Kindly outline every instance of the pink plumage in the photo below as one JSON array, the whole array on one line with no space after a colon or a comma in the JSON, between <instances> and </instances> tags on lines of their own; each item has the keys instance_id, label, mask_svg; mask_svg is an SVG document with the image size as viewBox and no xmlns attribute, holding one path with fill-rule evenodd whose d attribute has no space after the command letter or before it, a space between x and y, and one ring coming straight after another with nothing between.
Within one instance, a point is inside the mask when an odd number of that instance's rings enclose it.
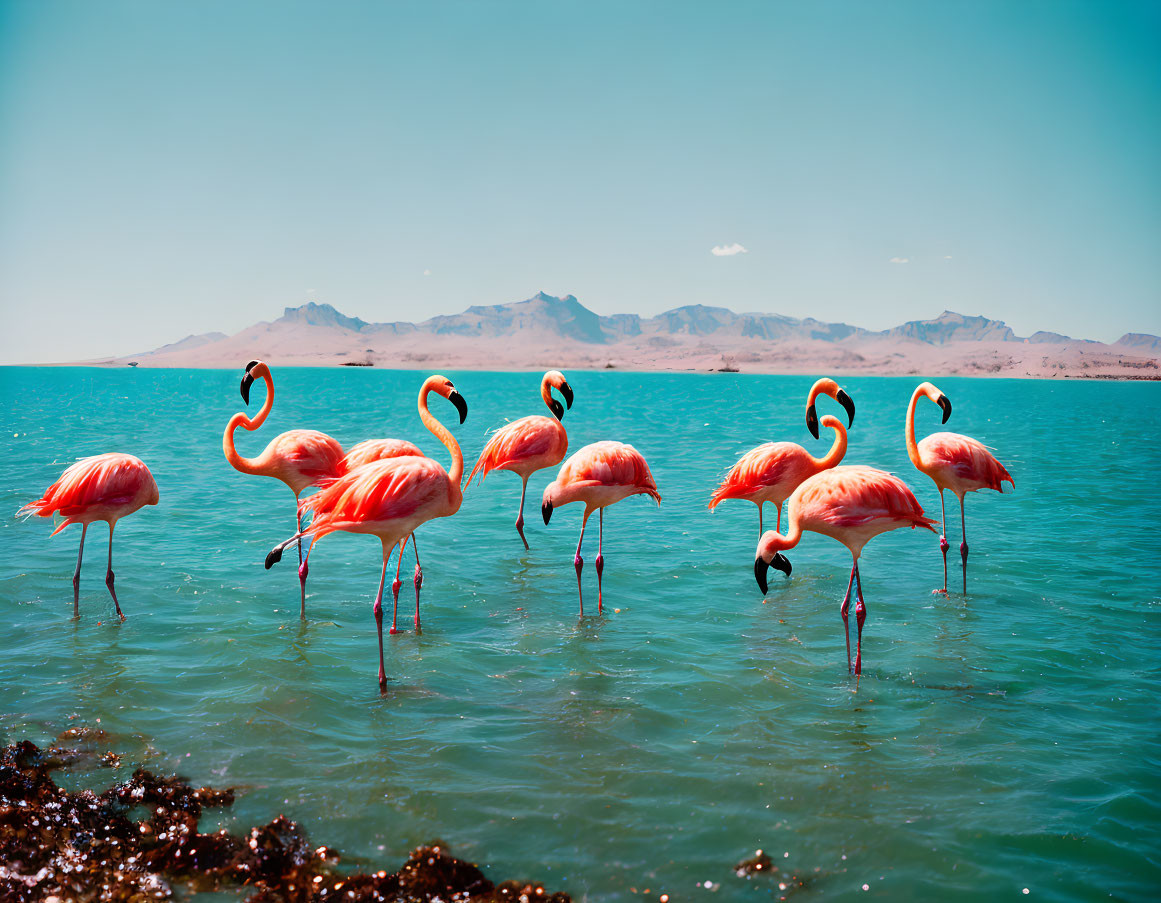
<instances>
[{"instance_id":1,"label":"pink plumage","mask_svg":"<svg viewBox=\"0 0 1161 903\"><path fill-rule=\"evenodd\" d=\"M867 610L862 597L858 562L865 544L879 534L901 528L919 528L935 530L914 495L902 480L891 474L865 466L840 466L820 473L804 481L791 495L788 505L788 529L786 534L769 530L759 539L755 563L755 575L763 594L767 591L766 574L770 564L790 575L791 565L780 552L797 546L804 531L820 533L843 543L852 554L852 567L847 589L840 611L847 631L847 649L848 667L857 675L861 673L861 633ZM858 642L853 668L850 663L848 611L852 586L857 593L855 606L858 629Z\"/></svg>"},{"instance_id":2,"label":"pink plumage","mask_svg":"<svg viewBox=\"0 0 1161 903\"><path fill-rule=\"evenodd\" d=\"M67 468L58 480L51 485L40 499L21 508L17 515L37 515L47 518L58 512L66 519L50 534L55 535L73 523L88 524L101 519L111 524L147 505L157 505L159 500L158 487L148 467L139 459L131 455L119 453L108 453L82 459Z\"/></svg>"},{"instance_id":3,"label":"pink plumage","mask_svg":"<svg viewBox=\"0 0 1161 903\"><path fill-rule=\"evenodd\" d=\"M570 409L573 399L573 392L561 371L551 370L543 375L540 389L542 399L555 416L530 415L509 423L495 432L486 444L467 481L467 486L478 473L481 484L492 470L507 470L515 473L521 478L522 486L518 514L515 525L526 550L529 546L523 530L524 524L523 510L528 480L533 473L560 463L567 452L568 436L562 424L565 408L551 394L551 388L558 388Z\"/></svg>"},{"instance_id":4,"label":"pink plumage","mask_svg":"<svg viewBox=\"0 0 1161 903\"><path fill-rule=\"evenodd\" d=\"M391 439L371 439L357 444L348 451L343 460L341 469L343 473L371 462L399 457L423 456L423 452L414 444L405 440Z\"/></svg>"},{"instance_id":5,"label":"pink plumage","mask_svg":"<svg viewBox=\"0 0 1161 903\"><path fill-rule=\"evenodd\" d=\"M916 468L931 478L939 491L941 506L940 550L943 557L943 588L934 592L947 593L947 553L950 545L946 537L946 515L943 493L945 489L953 492L959 500L961 508L961 552L964 594L967 590L966 576L968 551L964 500L966 493L986 488L1002 493L1005 480L1014 487L1014 481L1008 471L982 443L968 436L947 432L934 433L916 443L914 422L918 399L925 397L936 403L943 412L943 423L947 421L951 413L951 402L939 389L929 382L923 382L914 390L907 411L905 427L905 441L909 457Z\"/></svg>"},{"instance_id":6,"label":"pink plumage","mask_svg":"<svg viewBox=\"0 0 1161 903\"><path fill-rule=\"evenodd\" d=\"M92 522L103 521L109 523L109 547L106 585L113 599L118 616L124 620L115 591L112 564L112 544L114 527L118 521L145 506L159 504L158 487L148 467L135 456L119 453L107 453L79 460L64 471L60 478L47 489L41 498L21 508L17 515L35 515L47 518L58 512L66 519L50 534L54 536L72 523L83 525L76 567L73 578L74 598L74 617L79 617L79 585L84 545L88 527Z\"/></svg>"},{"instance_id":7,"label":"pink plumage","mask_svg":"<svg viewBox=\"0 0 1161 903\"><path fill-rule=\"evenodd\" d=\"M603 552L603 509L633 495L646 494L660 504L661 497L644 457L630 445L615 441L601 441L584 447L565 460L556 479L543 491L542 514L547 526L555 508L579 501L586 503L582 526L574 559L580 604L580 613L583 618L583 595L581 591L581 574L583 567L581 552L585 526L590 515L595 510L600 512L600 538L595 562L598 579L598 612L603 610L602 576L604 563Z\"/></svg>"},{"instance_id":8,"label":"pink plumage","mask_svg":"<svg viewBox=\"0 0 1161 903\"><path fill-rule=\"evenodd\" d=\"M463 459L460 447L452 435L428 410L427 397L432 390L451 401L460 413L461 423L466 416L467 404L447 378L435 374L424 381L419 393L418 408L422 422L445 446L451 454L451 468L447 472L437 461L421 455L405 453L410 444L381 440L376 443L364 443L366 453L389 451L402 452L393 457L375 460L353 467L334 479L301 504L301 512L314 514L312 522L270 552L265 562L268 569L280 560L283 549L306 536L312 539L304 561L304 567L318 540L336 531L375 535L381 540L383 557L382 574L374 607L379 639L379 680L381 691L386 689L382 639L382 597L390 554L418 527L429 520L455 514L462 502L460 483L463 472ZM419 573L417 565L416 592L416 627L419 631Z\"/></svg>"},{"instance_id":9,"label":"pink plumage","mask_svg":"<svg viewBox=\"0 0 1161 903\"><path fill-rule=\"evenodd\" d=\"M251 361L246 368L239 388L244 401L248 404L250 388L256 379L263 378L267 390L266 399L258 414L252 420L243 411L231 416L223 435L223 452L229 463L242 473L272 477L285 483L294 494L296 500L296 529L302 525L297 503L301 493L309 487L320 485L342 474L345 469L343 448L334 438L315 430L299 429L287 431L273 438L256 458L245 458L236 451L234 436L238 426L252 432L261 427L272 410L274 398L274 382L269 366L263 361ZM305 586L309 570L299 545L300 617L305 620Z\"/></svg>"},{"instance_id":10,"label":"pink plumage","mask_svg":"<svg viewBox=\"0 0 1161 903\"><path fill-rule=\"evenodd\" d=\"M746 452L726 475L711 497L708 506L711 510L726 499L739 499L753 502L758 506L760 534L762 530L762 505L767 502L775 503L777 510L777 528L780 529L781 507L798 485L811 476L840 463L847 449L847 432L838 419L828 415L822 419L821 424L834 430L835 436L830 451L821 458L815 458L804 447L792 442L769 442ZM850 397L831 378L821 378L815 382L807 396L807 425L817 439L818 422L815 406L816 398L823 393L842 403L853 423L854 405Z\"/></svg>"}]
</instances>

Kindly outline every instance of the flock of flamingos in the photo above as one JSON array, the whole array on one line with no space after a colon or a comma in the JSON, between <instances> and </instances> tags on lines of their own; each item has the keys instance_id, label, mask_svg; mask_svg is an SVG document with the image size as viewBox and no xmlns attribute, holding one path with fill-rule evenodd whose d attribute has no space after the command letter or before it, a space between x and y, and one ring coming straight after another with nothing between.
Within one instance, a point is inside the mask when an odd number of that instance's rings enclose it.
<instances>
[{"instance_id":1,"label":"flock of flamingos","mask_svg":"<svg viewBox=\"0 0 1161 903\"><path fill-rule=\"evenodd\" d=\"M420 419L451 453L451 467L447 470L409 441L370 439L345 452L336 440L315 430L293 430L277 435L256 458L243 458L233 445L236 429L258 430L273 409L274 383L268 364L252 360L241 381L241 395L246 404L254 381L264 379L267 397L256 418L239 411L228 422L223 439L224 456L237 471L280 479L296 496L297 531L266 556L267 569L279 561L285 548L297 543L303 619L309 558L317 540L335 531L371 534L382 540L383 566L374 608L379 644L379 685L385 691L382 599L390 557L400 551L392 587L394 609L390 633L396 634L401 561L409 539L415 555L415 629L420 628L419 601L422 578L414 532L427 521L456 514L462 503L463 456L457 441L427 408L431 391L449 400L464 422L468 405L449 379L435 374L424 381L417 400ZM758 505L760 537L753 572L764 594L770 566L791 575L791 564L782 553L798 544L805 530L836 538L852 552L852 569L841 607L850 673L861 674L861 634L866 614L857 562L864 547L873 536L902 527L935 529L908 486L896 476L865 466L839 466L847 449L847 430L835 415L817 416L816 399L825 394L844 407L850 427L856 410L851 397L833 380L826 377L815 382L807 398L806 423L815 439L821 426L835 431L831 450L819 459L791 441L766 443L748 452L731 468L709 501L710 509L726 499L746 499ZM491 436L467 481L499 469L515 472L523 482L516 528L526 548L523 511L528 479L534 472L565 462L543 493L541 512L546 526L556 508L578 501L585 505L574 563L583 617L581 548L589 515L600 512L596 566L599 612L602 608L603 509L629 496L646 493L660 504L661 497L644 457L628 443L603 441L584 446L565 461L568 442L562 421L575 396L562 372L548 371L541 381L540 394L553 416L531 415L509 423ZM119 615L112 565L112 533L117 520L159 500L158 487L146 464L130 454L109 453L78 460L38 500L20 509L20 514L63 515L53 535L75 522L83 525L74 578L74 616L79 616L79 583L86 528L96 520L109 523L109 552L106 582ZM959 434L940 431L916 443L913 420L918 399L926 397L941 407L945 424L952 413L949 398L928 381L914 389L906 416L906 447L914 466L933 480L940 492L944 577L942 593L947 593L947 538L943 491L948 489L960 499L963 587L966 594L968 550L963 508L965 493L985 488L1000 491L1005 480L1014 485L1011 475L980 442ZM779 509L776 530L762 532L762 505L770 501ZM848 616L853 588L857 633L855 658L851 660ZM781 507L788 498L788 529L781 533ZM310 486L320 491L302 501L299 496ZM563 396L564 405L551 394L554 388ZM310 539L304 555L302 538Z\"/></svg>"}]
</instances>

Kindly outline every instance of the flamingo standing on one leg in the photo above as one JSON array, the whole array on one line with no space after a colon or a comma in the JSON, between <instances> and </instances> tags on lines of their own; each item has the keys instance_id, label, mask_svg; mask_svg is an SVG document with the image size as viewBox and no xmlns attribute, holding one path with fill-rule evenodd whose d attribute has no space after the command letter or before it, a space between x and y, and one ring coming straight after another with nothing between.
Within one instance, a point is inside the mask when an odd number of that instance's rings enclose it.
<instances>
[{"instance_id":1,"label":"flamingo standing on one leg","mask_svg":"<svg viewBox=\"0 0 1161 903\"><path fill-rule=\"evenodd\" d=\"M961 539L960 549L963 572L963 593L967 593L966 570L968 551L964 510L965 493L986 488L1002 492L1002 484L1006 479L1014 488L1014 481L1006 469L982 443L964 435L946 432L933 433L916 444L914 422L916 406L920 397L927 397L939 405L943 412L942 422L946 423L951 414L951 400L930 382L924 382L914 390L907 412L905 435L908 454L914 466L933 480L939 490L941 506L941 523L940 546L943 558L944 586L938 592L947 593L947 553L950 546L946 538L946 518L943 492L946 488L958 496L961 507Z\"/></svg>"},{"instance_id":2,"label":"flamingo standing on one leg","mask_svg":"<svg viewBox=\"0 0 1161 903\"><path fill-rule=\"evenodd\" d=\"M760 536L763 528L762 503L772 502L778 507L777 530L780 526L782 505L798 485L812 475L838 465L844 457L847 446L847 432L836 420L835 436L831 449L823 458L816 458L800 445L790 442L772 442L761 445L744 454L730 470L710 499L709 508L714 509L721 501L732 498L753 501L758 507ZM806 415L807 426L814 438L819 438L819 423L814 402L821 393L838 401L848 413L848 426L852 424L855 412L853 400L833 379L821 378L814 383L808 396Z\"/></svg>"},{"instance_id":3,"label":"flamingo standing on one leg","mask_svg":"<svg viewBox=\"0 0 1161 903\"><path fill-rule=\"evenodd\" d=\"M467 403L446 377L435 375L427 379L420 390L418 404L420 416L427 428L447 447L452 459L450 472L433 460L422 456L405 456L376 461L358 467L332 482L304 502L303 509L312 511L314 515L310 525L274 548L266 557L266 567L270 568L280 560L283 549L304 536L312 536L307 558L318 540L335 531L372 534L380 538L383 551L383 569L374 608L379 644L379 683L382 691L386 689L382 634L382 598L388 561L393 550L421 525L431 519L455 515L463 501L459 483L463 473L463 458L459 445L451 434L428 410L427 397L432 390L450 400L458 410L461 424L467 415Z\"/></svg>"},{"instance_id":4,"label":"flamingo standing on one leg","mask_svg":"<svg viewBox=\"0 0 1161 903\"><path fill-rule=\"evenodd\" d=\"M294 493L296 501L296 530L301 530L301 512L298 506L299 495L307 488L325 479L342 475L344 453L340 444L330 436L314 430L290 430L275 437L258 457L250 459L239 455L234 446L234 433L239 425L250 431L257 430L265 421L273 407L274 385L269 366L263 361L251 361L247 365L240 387L242 398L248 405L250 388L257 377L264 379L267 387L266 399L257 416L251 420L243 411L235 414L228 423L223 436L223 449L227 459L236 470L245 473L272 477L282 480ZM308 567L299 544L301 604L300 617L305 620L305 589Z\"/></svg>"},{"instance_id":5,"label":"flamingo standing on one leg","mask_svg":"<svg viewBox=\"0 0 1161 903\"><path fill-rule=\"evenodd\" d=\"M348 452L343 461L343 472L348 472L359 466L376 461L400 457L424 456L422 451L412 443L403 440L391 439L374 439L360 442ZM393 635L398 634L397 623L399 593L402 585L400 574L403 553L409 538L411 540L416 563L413 579L416 597L415 627L419 630L419 596L422 583L422 574L415 537L412 535L404 538L399 548L396 574L392 584L393 606L393 619L389 633Z\"/></svg>"},{"instance_id":6,"label":"flamingo standing on one leg","mask_svg":"<svg viewBox=\"0 0 1161 903\"><path fill-rule=\"evenodd\" d=\"M598 580L598 612L603 610L602 586L603 560L603 509L629 496L644 494L651 496L660 506L661 498L646 461L640 453L630 445L615 441L601 441L583 447L565 461L556 478L544 491L542 509L543 523L548 524L554 508L581 500L586 505L574 561L577 578L580 614L583 618L583 595L581 589L581 574L583 567L581 551L585 526L593 510L600 510L598 554L595 561Z\"/></svg>"},{"instance_id":7,"label":"flamingo standing on one leg","mask_svg":"<svg viewBox=\"0 0 1161 903\"><path fill-rule=\"evenodd\" d=\"M491 470L509 470L521 477L522 485L519 511L515 526L527 551L529 547L523 531L524 522L523 511L528 480L535 471L560 464L567 452L568 438L562 423L565 407L551 396L551 387L557 388L565 399L565 403L570 409L575 395L561 371L552 370L545 373L541 383L541 396L555 418L531 415L512 422L495 432L484 448L467 481L468 486L478 472L481 476L481 484Z\"/></svg>"},{"instance_id":8,"label":"flamingo standing on one leg","mask_svg":"<svg viewBox=\"0 0 1161 903\"><path fill-rule=\"evenodd\" d=\"M852 584L855 588L857 599L855 607L858 637L853 673L861 674L861 634L867 610L862 597L858 561L865 544L878 534L902 527L919 527L934 530L911 490L897 477L866 466L840 466L807 479L791 495L788 506L788 530L786 535L771 530L763 535L758 544L754 569L758 585L764 594L767 590L767 570L771 565L789 575L792 567L781 552L798 544L804 531L821 533L839 541L850 550L853 560L851 574L840 610L846 633L848 669L851 670L848 613Z\"/></svg>"},{"instance_id":9,"label":"flamingo standing on one leg","mask_svg":"<svg viewBox=\"0 0 1161 903\"><path fill-rule=\"evenodd\" d=\"M20 509L17 516L36 514L46 518L58 511L66 518L50 535L55 535L74 522L82 524L82 532L73 582L74 594L74 617L79 617L79 585L84 543L88 525L101 519L109 524L109 547L106 585L113 599L118 616L125 620L115 593L112 563L112 541L114 528L117 521L147 505L157 505L159 500L158 487L148 467L135 456L119 453L107 453L79 460L64 471L61 477L46 490L42 498Z\"/></svg>"}]
</instances>

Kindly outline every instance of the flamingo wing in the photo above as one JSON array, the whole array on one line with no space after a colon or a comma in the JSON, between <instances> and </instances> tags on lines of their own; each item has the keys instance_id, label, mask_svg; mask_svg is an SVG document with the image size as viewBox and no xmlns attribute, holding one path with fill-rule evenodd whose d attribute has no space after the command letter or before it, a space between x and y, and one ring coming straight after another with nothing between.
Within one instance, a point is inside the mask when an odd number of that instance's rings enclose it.
<instances>
[{"instance_id":1,"label":"flamingo wing","mask_svg":"<svg viewBox=\"0 0 1161 903\"><path fill-rule=\"evenodd\" d=\"M745 453L727 474L712 496L709 505L711 509L727 498L745 498L791 478L797 473L798 455L806 456L805 450L796 444L788 442L764 443Z\"/></svg>"},{"instance_id":2,"label":"flamingo wing","mask_svg":"<svg viewBox=\"0 0 1161 903\"><path fill-rule=\"evenodd\" d=\"M804 521L811 520L837 527L860 527L879 520L901 521L912 526L934 530L934 521L926 517L918 500L902 480L891 474L866 466L842 466L823 472L805 481L794 494L795 507Z\"/></svg>"},{"instance_id":3,"label":"flamingo wing","mask_svg":"<svg viewBox=\"0 0 1161 903\"><path fill-rule=\"evenodd\" d=\"M1014 488L1014 481L1004 466L1000 463L986 446L971 437L955 433L944 432L933 434L925 438L920 445L923 458L937 467L948 471L960 480L978 483L983 487L1002 492L1002 483L1007 480Z\"/></svg>"},{"instance_id":4,"label":"flamingo wing","mask_svg":"<svg viewBox=\"0 0 1161 903\"><path fill-rule=\"evenodd\" d=\"M650 470L643 456L631 445L614 441L603 441L586 446L568 459L562 467L557 480L562 485L632 486L660 502L661 498Z\"/></svg>"},{"instance_id":5,"label":"flamingo wing","mask_svg":"<svg viewBox=\"0 0 1161 903\"><path fill-rule=\"evenodd\" d=\"M359 443L348 452L343 460L343 468L344 472L374 461L383 460L398 457L423 456L423 452L414 444L405 440L391 439L372 439Z\"/></svg>"},{"instance_id":6,"label":"flamingo wing","mask_svg":"<svg viewBox=\"0 0 1161 903\"><path fill-rule=\"evenodd\" d=\"M373 462L352 470L303 502L301 510L313 512L315 518L305 532L321 535L346 526L389 521L408 518L450 499L449 492L450 482L442 467L430 458L421 457L400 457Z\"/></svg>"},{"instance_id":7,"label":"flamingo wing","mask_svg":"<svg viewBox=\"0 0 1161 903\"><path fill-rule=\"evenodd\" d=\"M539 415L530 415L507 424L494 433L485 446L469 477L466 486L479 472L482 482L492 470L508 468L533 458L551 455L555 449L559 452L558 462L567 448L567 439L561 442L563 431L555 420Z\"/></svg>"},{"instance_id":8,"label":"flamingo wing","mask_svg":"<svg viewBox=\"0 0 1161 903\"><path fill-rule=\"evenodd\" d=\"M143 489L151 488L156 495L156 484L147 466L134 456L120 453L108 453L79 460L66 469L59 479L46 490L42 498L21 508L18 514L36 514L46 518L58 512L67 519L82 516L93 507L114 507L131 505L140 498ZM54 535L71 522L67 520L54 531Z\"/></svg>"}]
</instances>

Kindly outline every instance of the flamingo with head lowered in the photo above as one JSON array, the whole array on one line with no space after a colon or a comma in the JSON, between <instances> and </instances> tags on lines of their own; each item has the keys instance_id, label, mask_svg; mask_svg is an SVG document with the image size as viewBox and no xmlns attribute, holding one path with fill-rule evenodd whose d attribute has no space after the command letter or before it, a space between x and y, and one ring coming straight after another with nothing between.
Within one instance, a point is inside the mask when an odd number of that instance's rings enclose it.
<instances>
[{"instance_id":1,"label":"flamingo with head lowered","mask_svg":"<svg viewBox=\"0 0 1161 903\"><path fill-rule=\"evenodd\" d=\"M602 441L585 446L565 461L556 478L543 492L542 513L544 524L548 524L555 508L578 501L586 503L574 562L580 603L580 614L583 618L583 595L581 589L581 574L584 563L580 553L586 523L593 510L600 510L598 555L595 560L598 580L598 611L603 611L602 578L604 564L603 551L603 509L627 497L639 494L649 495L660 505L661 497L645 459L634 447L617 441Z\"/></svg>"},{"instance_id":2,"label":"flamingo with head lowered","mask_svg":"<svg viewBox=\"0 0 1161 903\"><path fill-rule=\"evenodd\" d=\"M848 669L857 675L861 673L861 634L867 609L862 597L858 561L864 545L878 534L904 527L919 527L934 530L911 490L896 476L865 466L840 466L810 477L797 488L788 500L788 532L767 531L759 540L754 568L756 580L762 592L767 593L767 572L771 565L789 575L792 567L782 552L797 545L804 531L813 531L836 539L850 550L853 560L850 578L840 610L846 632ZM855 607L858 632L856 657L852 668L850 659L848 614L852 584L857 596ZM822 419L824 425L835 418L828 415Z\"/></svg>"},{"instance_id":3,"label":"flamingo with head lowered","mask_svg":"<svg viewBox=\"0 0 1161 903\"><path fill-rule=\"evenodd\" d=\"M147 505L157 505L159 500L158 487L148 467L132 454L108 453L79 460L65 470L61 477L47 489L40 499L21 508L16 515L38 515L47 518L58 512L66 518L50 535L56 535L72 523L81 523L82 531L73 583L74 593L74 617L79 617L79 585L84 543L88 525L96 521L106 521L109 525L109 545L106 583L121 621L125 620L115 593L112 560L113 531L117 521Z\"/></svg>"},{"instance_id":4,"label":"flamingo with head lowered","mask_svg":"<svg viewBox=\"0 0 1161 903\"><path fill-rule=\"evenodd\" d=\"M562 423L565 407L550 394L553 387L559 390L570 409L575 395L561 371L552 370L545 373L541 382L540 395L554 416L530 415L510 423L495 432L485 446L469 477L466 486L479 472L481 484L489 472L496 470L509 470L521 477L522 485L519 510L515 525L526 550L529 546L523 530L524 522L523 511L528 480L535 471L560 464L567 452L568 438Z\"/></svg>"},{"instance_id":5,"label":"flamingo with head lowered","mask_svg":"<svg viewBox=\"0 0 1161 903\"><path fill-rule=\"evenodd\" d=\"M343 473L344 450L335 439L318 431L297 429L277 435L256 458L244 458L237 452L234 442L234 434L239 425L250 431L257 430L266 420L272 409L274 398L274 385L269 366L263 361L249 361L239 389L244 401L248 405L251 386L258 377L265 381L267 390L265 402L255 418L251 419L243 412L236 413L228 423L223 436L223 449L228 462L240 472L271 477L281 480L292 490L296 500L296 531L301 531L301 512L298 507L299 496L307 488L323 480L337 477ZM301 604L300 617L305 619L305 585L309 570L299 544Z\"/></svg>"},{"instance_id":6,"label":"flamingo with head lowered","mask_svg":"<svg viewBox=\"0 0 1161 903\"><path fill-rule=\"evenodd\" d=\"M905 437L908 455L914 466L933 480L939 490L941 506L941 523L940 546L943 557L944 586L934 592L947 594L947 553L950 546L946 536L946 518L943 491L948 488L958 497L961 507L961 539L960 549L963 573L963 593L967 593L966 574L968 551L964 510L965 493L987 488L1002 492L1003 481L1007 481L1014 487L1014 479L983 443L964 435L946 432L933 433L917 443L915 437L914 417L918 400L924 396L938 404L943 413L942 422L946 423L951 414L951 401L930 382L923 382L914 391L906 414Z\"/></svg>"},{"instance_id":7,"label":"flamingo with head lowered","mask_svg":"<svg viewBox=\"0 0 1161 903\"><path fill-rule=\"evenodd\" d=\"M709 508L713 509L725 499L741 499L753 502L758 506L760 536L763 528L762 507L764 502L773 502L777 508L777 530L780 526L782 505L799 484L815 474L838 465L844 457L847 447L847 433L839 421L833 419L835 436L829 452L821 458L814 458L804 447L792 442L772 442L761 445L744 454L730 470L710 499ZM806 424L813 437L819 439L819 423L815 403L819 395L831 396L846 410L849 427L853 422L855 407L852 399L833 379L823 378L816 381L809 392L806 411Z\"/></svg>"},{"instance_id":8,"label":"flamingo with head lowered","mask_svg":"<svg viewBox=\"0 0 1161 903\"><path fill-rule=\"evenodd\" d=\"M393 550L402 545L404 539L429 520L456 514L463 501L459 483L463 473L463 458L459 445L451 434L428 410L427 397L433 391L445 397L456 407L462 424L467 414L467 403L447 378L434 374L422 384L418 401L419 414L425 425L446 447L451 455L451 468L447 471L437 462L427 457L410 455L374 461L355 468L330 483L305 501L301 508L314 514L311 524L277 546L267 555L265 566L269 568L279 561L285 548L305 536L311 538L305 561L320 538L337 531L370 534L378 537L382 544L383 568L374 607L379 643L379 683L381 690L386 691L386 677L383 659L382 621L382 598L388 562Z\"/></svg>"}]
</instances>

